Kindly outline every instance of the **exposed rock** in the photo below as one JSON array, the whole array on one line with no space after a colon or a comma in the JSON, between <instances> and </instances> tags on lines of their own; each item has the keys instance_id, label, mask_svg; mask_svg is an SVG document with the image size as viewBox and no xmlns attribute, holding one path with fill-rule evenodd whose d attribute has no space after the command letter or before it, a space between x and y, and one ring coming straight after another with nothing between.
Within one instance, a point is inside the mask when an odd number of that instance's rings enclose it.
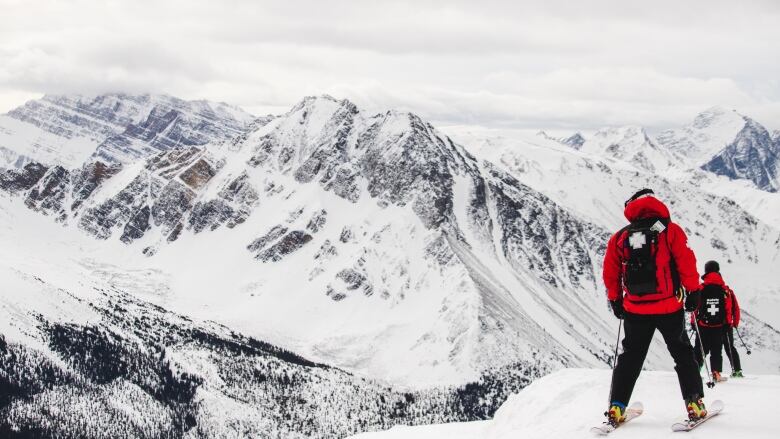
<instances>
[{"instance_id":1,"label":"exposed rock","mask_svg":"<svg viewBox=\"0 0 780 439\"><path fill-rule=\"evenodd\" d=\"M79 169L73 172L72 179L72 195L73 201L70 207L71 211L76 211L89 196L105 181L117 174L122 168L121 164L108 165L100 161L94 161L86 164Z\"/></svg>"},{"instance_id":2,"label":"exposed rock","mask_svg":"<svg viewBox=\"0 0 780 439\"><path fill-rule=\"evenodd\" d=\"M36 210L44 214L54 216L61 221L65 219L67 215L63 207L63 205L70 189L70 172L60 166L56 166L48 170L48 171L28 193L25 203L31 209Z\"/></svg>"},{"instance_id":3,"label":"exposed rock","mask_svg":"<svg viewBox=\"0 0 780 439\"><path fill-rule=\"evenodd\" d=\"M281 260L285 256L296 251L312 240L314 238L305 232L300 230L293 230L280 239L276 244L260 252L255 258L265 262L270 261L276 262Z\"/></svg>"},{"instance_id":4,"label":"exposed rock","mask_svg":"<svg viewBox=\"0 0 780 439\"><path fill-rule=\"evenodd\" d=\"M149 206L145 206L140 210L131 218L129 222L125 224L123 232L120 238L124 243L130 243L134 240L142 237L146 231L150 230L150 211Z\"/></svg>"},{"instance_id":5,"label":"exposed rock","mask_svg":"<svg viewBox=\"0 0 780 439\"><path fill-rule=\"evenodd\" d=\"M204 160L200 159L181 174L179 178L187 184L192 190L197 190L203 187L216 174L216 170Z\"/></svg>"},{"instance_id":6,"label":"exposed rock","mask_svg":"<svg viewBox=\"0 0 780 439\"><path fill-rule=\"evenodd\" d=\"M343 281L348 291L351 291L359 289L363 290L364 295L369 296L373 295L373 286L368 281L367 277L362 273L354 269L343 269L337 273L336 278Z\"/></svg>"},{"instance_id":7,"label":"exposed rock","mask_svg":"<svg viewBox=\"0 0 780 439\"><path fill-rule=\"evenodd\" d=\"M344 227L341 233L339 238L340 242L345 243L349 242L353 237L353 232L351 228L349 227Z\"/></svg>"},{"instance_id":8,"label":"exposed rock","mask_svg":"<svg viewBox=\"0 0 780 439\"><path fill-rule=\"evenodd\" d=\"M42 164L33 162L26 165L21 169L10 169L4 170L0 169L0 189L4 190L11 193L16 193L28 190L34 186L45 174L48 168Z\"/></svg>"},{"instance_id":9,"label":"exposed rock","mask_svg":"<svg viewBox=\"0 0 780 439\"><path fill-rule=\"evenodd\" d=\"M286 233L288 229L280 225L277 225L271 229L268 233L256 239L246 247L251 252L256 252L265 248L271 243L277 240L281 237Z\"/></svg>"},{"instance_id":10,"label":"exposed rock","mask_svg":"<svg viewBox=\"0 0 780 439\"><path fill-rule=\"evenodd\" d=\"M307 229L312 233L316 233L323 227L327 220L327 212L323 209L314 213L311 218L307 225Z\"/></svg>"}]
</instances>

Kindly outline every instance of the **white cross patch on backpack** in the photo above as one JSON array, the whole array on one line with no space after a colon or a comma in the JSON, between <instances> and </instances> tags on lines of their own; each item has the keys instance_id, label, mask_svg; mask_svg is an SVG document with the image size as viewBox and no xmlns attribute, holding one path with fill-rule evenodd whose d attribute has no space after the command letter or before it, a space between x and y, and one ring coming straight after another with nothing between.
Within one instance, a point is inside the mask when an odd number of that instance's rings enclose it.
<instances>
[{"instance_id":1,"label":"white cross patch on backpack","mask_svg":"<svg viewBox=\"0 0 780 439\"><path fill-rule=\"evenodd\" d=\"M634 249L638 249L643 247L647 242L645 233L637 231L633 233L629 238L629 242L630 246Z\"/></svg>"}]
</instances>

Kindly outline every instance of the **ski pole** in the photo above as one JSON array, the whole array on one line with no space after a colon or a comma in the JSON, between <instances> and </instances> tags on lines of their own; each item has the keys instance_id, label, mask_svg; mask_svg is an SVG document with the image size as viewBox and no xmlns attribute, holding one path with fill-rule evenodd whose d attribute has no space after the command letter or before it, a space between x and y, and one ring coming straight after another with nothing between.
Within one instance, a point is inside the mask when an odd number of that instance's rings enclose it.
<instances>
[{"instance_id":1,"label":"ski pole","mask_svg":"<svg viewBox=\"0 0 780 439\"><path fill-rule=\"evenodd\" d=\"M615 349L615 353L613 359L612 365L613 377L614 375L614 371L617 363L617 359L620 339L621 332L623 320L620 318L619 325L617 335L617 339ZM613 383L613 379L610 382L610 389L608 397L608 406L612 403L611 399L612 397Z\"/></svg>"},{"instance_id":2,"label":"ski pole","mask_svg":"<svg viewBox=\"0 0 780 439\"><path fill-rule=\"evenodd\" d=\"M704 363L708 376L709 381L706 384L708 388L712 388L715 386L715 382L712 380L712 376L710 372L709 367L706 360L706 356L703 345L703 340L701 337L699 328L697 320L694 315L694 325L698 338L700 341L700 347L702 355L702 362Z\"/></svg>"},{"instance_id":3,"label":"ski pole","mask_svg":"<svg viewBox=\"0 0 780 439\"><path fill-rule=\"evenodd\" d=\"M614 370L616 366L619 347L620 338L623 320L621 319L619 323L618 333L616 342L615 353L613 358L613 362L612 369Z\"/></svg>"},{"instance_id":4,"label":"ski pole","mask_svg":"<svg viewBox=\"0 0 780 439\"><path fill-rule=\"evenodd\" d=\"M734 329L738 336L743 346L746 350L747 355L751 355L751 351L747 346L742 338L742 337L738 329L738 328L735 327Z\"/></svg>"}]
</instances>

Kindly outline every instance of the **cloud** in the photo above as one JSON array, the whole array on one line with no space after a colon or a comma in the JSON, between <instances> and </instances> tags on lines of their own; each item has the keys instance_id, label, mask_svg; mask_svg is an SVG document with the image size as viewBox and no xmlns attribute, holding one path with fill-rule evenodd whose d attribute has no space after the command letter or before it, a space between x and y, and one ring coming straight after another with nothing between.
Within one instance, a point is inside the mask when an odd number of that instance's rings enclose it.
<instances>
[{"instance_id":1,"label":"cloud","mask_svg":"<svg viewBox=\"0 0 780 439\"><path fill-rule=\"evenodd\" d=\"M678 2L570 1L344 1L208 1L204 0L70 1L0 1L0 111L7 111L29 95L48 93L163 92L187 98L204 98L234 103L257 113L284 111L305 95L327 93L351 99L373 110L407 109L444 125L470 123L493 127L591 129L605 125L640 124L658 128L684 123L702 109L718 104L734 107L780 129L780 58L776 57L780 44L780 3L772 1L727 2L718 0Z\"/></svg>"}]
</instances>

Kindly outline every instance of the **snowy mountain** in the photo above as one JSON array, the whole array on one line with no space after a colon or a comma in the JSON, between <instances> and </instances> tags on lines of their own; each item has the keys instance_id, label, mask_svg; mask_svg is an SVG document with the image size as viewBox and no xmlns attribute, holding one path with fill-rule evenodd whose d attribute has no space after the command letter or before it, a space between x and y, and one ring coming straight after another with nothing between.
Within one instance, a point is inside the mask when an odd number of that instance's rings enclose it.
<instances>
[{"instance_id":1,"label":"snowy mountain","mask_svg":"<svg viewBox=\"0 0 780 439\"><path fill-rule=\"evenodd\" d=\"M586 140L582 134L578 132L568 137L555 137L548 135L545 131L541 131L536 135L538 135L545 139L552 140L571 147L576 150L581 149Z\"/></svg>"},{"instance_id":2,"label":"snowy mountain","mask_svg":"<svg viewBox=\"0 0 780 439\"><path fill-rule=\"evenodd\" d=\"M735 111L722 107L716 106L699 113L690 124L678 129L672 129L665 131L658 135L658 142L677 153L691 160L694 166L701 166L733 142L737 135L745 126L746 122L744 117Z\"/></svg>"},{"instance_id":3,"label":"snowy mountain","mask_svg":"<svg viewBox=\"0 0 780 439\"><path fill-rule=\"evenodd\" d=\"M690 165L732 179L743 179L753 182L759 189L776 193L780 187L780 152L776 138L771 135L766 128L757 122L732 110L728 110L721 107L714 107L696 116L692 124L677 130L670 130L660 134L657 140L663 145L690 160Z\"/></svg>"},{"instance_id":4,"label":"snowy mountain","mask_svg":"<svg viewBox=\"0 0 780 439\"><path fill-rule=\"evenodd\" d=\"M254 118L240 109L221 103L217 104L204 101L187 101L164 95L141 95L107 94L97 96L47 95L40 99L31 101L0 117L0 165L22 168L26 163L34 161L48 165L59 165L69 168L81 166L89 157L98 157L105 162L124 163L175 147L198 145L226 140L242 132Z\"/></svg>"},{"instance_id":5,"label":"snowy mountain","mask_svg":"<svg viewBox=\"0 0 780 439\"><path fill-rule=\"evenodd\" d=\"M652 139L648 135L643 128L636 126L625 126L627 127L609 128L601 129L584 142L580 150L588 153L616 159L633 165L641 170L653 172L661 172L675 165L679 160L674 151L660 146Z\"/></svg>"},{"instance_id":6,"label":"snowy mountain","mask_svg":"<svg viewBox=\"0 0 780 439\"><path fill-rule=\"evenodd\" d=\"M780 150L765 128L751 119L746 118L746 125L737 135L733 142L702 166L702 169L734 179L743 179L752 181L760 189L770 192L777 192L780 188Z\"/></svg>"},{"instance_id":7,"label":"snowy mountain","mask_svg":"<svg viewBox=\"0 0 780 439\"><path fill-rule=\"evenodd\" d=\"M778 371L780 291L771 277L780 246L780 225L725 196L702 190L675 166L681 156L653 140L639 127L604 130L585 141L581 148L536 136L531 139L448 137L413 113L366 114L350 102L326 96L305 98L284 115L254 120L242 129L197 122L192 114L166 117L174 109L138 111L123 128L101 121L101 127L114 129L76 163L55 160L60 143L40 162L31 154L0 171L0 266L13 294L0 295L0 348L13 362L0 371L0 384L13 390L14 399L0 404L11 421L1 428L29 428L43 406L63 406L53 430L103 428L104 422L70 425L95 406L142 434L203 437L269 431L276 437L336 437L403 424L487 419L509 395L538 377L564 367L607 367L617 326L606 305L600 279L604 245L610 233L623 225L621 202L639 186L653 186L669 204L699 255L720 259L730 281L745 307L743 332L755 350L755 370ZM660 342L648 358L648 368L669 368ZM98 132L76 119L70 132ZM724 178L720 186L753 197Z\"/></svg>"}]
</instances>

